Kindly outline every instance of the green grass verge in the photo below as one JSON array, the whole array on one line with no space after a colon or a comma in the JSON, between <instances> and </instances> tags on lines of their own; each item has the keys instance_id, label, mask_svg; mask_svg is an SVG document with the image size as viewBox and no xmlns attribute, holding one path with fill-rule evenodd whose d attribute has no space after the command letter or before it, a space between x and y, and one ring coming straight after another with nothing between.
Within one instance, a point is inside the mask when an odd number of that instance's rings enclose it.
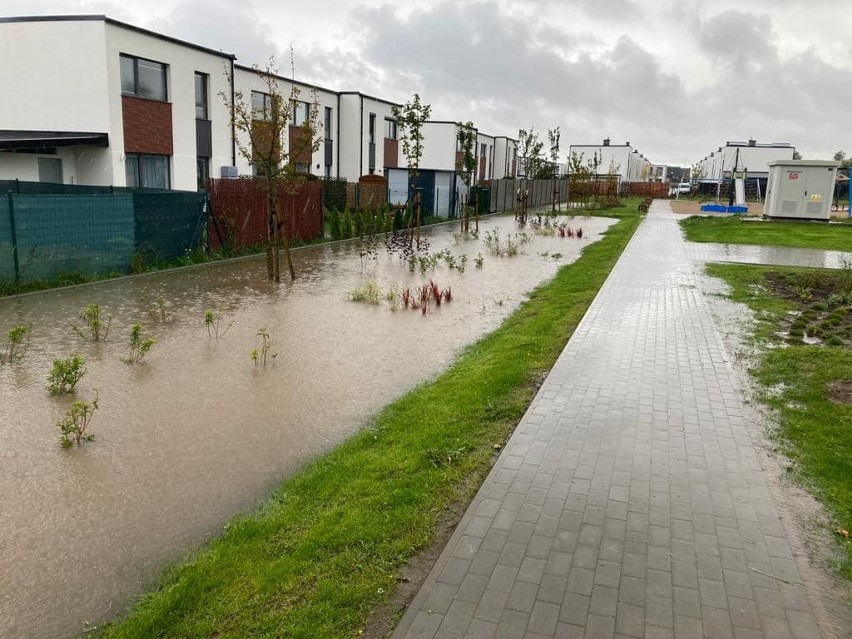
<instances>
[{"instance_id":1,"label":"green grass verge","mask_svg":"<svg viewBox=\"0 0 852 639\"><path fill-rule=\"evenodd\" d=\"M802 248L811 248L844 251L852 251L852 224L832 225L792 222L744 222L738 217L706 217L694 216L679 221L689 241L737 244L762 245Z\"/></svg>"},{"instance_id":2,"label":"green grass verge","mask_svg":"<svg viewBox=\"0 0 852 639\"><path fill-rule=\"evenodd\" d=\"M852 529L852 406L835 404L829 399L828 384L836 380L852 380L852 357L848 348L819 345L793 345L781 348L775 333L788 318L787 312L801 308L801 304L776 297L766 285L765 275L770 272L796 274L812 278L816 270L779 267L709 264L706 272L726 281L732 289L731 298L750 306L758 320L751 335L759 356L749 372L758 383L758 395L761 402L772 409L779 425L773 434L791 461L789 471L828 508L834 528ZM844 554L836 569L846 578L852 580L852 544L840 538Z\"/></svg>"},{"instance_id":3,"label":"green grass verge","mask_svg":"<svg viewBox=\"0 0 852 639\"><path fill-rule=\"evenodd\" d=\"M383 409L365 430L283 483L256 514L235 518L221 537L164 576L158 590L142 598L123 621L100 630L102 637L353 637L362 629L370 612L393 593L400 567L435 541L436 526L451 504L469 501L490 468L495 445L502 445L526 409L543 374L549 371L638 225L639 215L618 211L619 220L600 241L586 247L576 263L563 267L552 281L541 286L498 330L468 348L447 371Z\"/></svg>"}]
</instances>

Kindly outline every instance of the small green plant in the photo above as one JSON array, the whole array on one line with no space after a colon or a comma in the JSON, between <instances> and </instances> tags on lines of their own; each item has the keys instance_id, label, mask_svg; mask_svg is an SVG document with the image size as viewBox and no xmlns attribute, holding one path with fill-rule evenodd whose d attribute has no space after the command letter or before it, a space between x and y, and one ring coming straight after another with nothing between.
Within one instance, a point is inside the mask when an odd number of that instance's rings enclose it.
<instances>
[{"instance_id":1,"label":"small green plant","mask_svg":"<svg viewBox=\"0 0 852 639\"><path fill-rule=\"evenodd\" d=\"M381 291L376 281L372 279L368 279L362 283L347 295L347 298L352 301L377 305L380 303Z\"/></svg>"},{"instance_id":2,"label":"small green plant","mask_svg":"<svg viewBox=\"0 0 852 639\"><path fill-rule=\"evenodd\" d=\"M71 325L75 332L85 339L91 338L93 342L105 341L107 338L112 318L107 318L105 322L102 318L100 306L96 304L92 304L85 307L81 313L80 317L85 323L89 333L88 337L77 325Z\"/></svg>"},{"instance_id":3,"label":"small green plant","mask_svg":"<svg viewBox=\"0 0 852 639\"><path fill-rule=\"evenodd\" d=\"M220 333L221 311L212 309L205 309L204 314L204 323L207 329L208 337L217 339L222 336L233 326L234 322L232 320Z\"/></svg>"},{"instance_id":4,"label":"small green plant","mask_svg":"<svg viewBox=\"0 0 852 639\"><path fill-rule=\"evenodd\" d=\"M29 345L29 327L26 325L15 325L7 332L7 343L4 351L0 352L0 364L19 362L23 357Z\"/></svg>"},{"instance_id":5,"label":"small green plant","mask_svg":"<svg viewBox=\"0 0 852 639\"><path fill-rule=\"evenodd\" d=\"M91 403L79 400L75 401L69 410L57 423L61 434L60 444L64 449L75 445L80 446L82 442L94 440L94 435L87 432L88 427L94 413L99 407L97 390L95 390L95 397Z\"/></svg>"},{"instance_id":6,"label":"small green plant","mask_svg":"<svg viewBox=\"0 0 852 639\"><path fill-rule=\"evenodd\" d=\"M401 291L399 286L393 283L385 295L385 298L391 311L396 311L400 310L402 302L401 297Z\"/></svg>"},{"instance_id":7,"label":"small green plant","mask_svg":"<svg viewBox=\"0 0 852 639\"><path fill-rule=\"evenodd\" d=\"M484 259L481 253L478 253L477 257L474 260L476 270L477 269L483 269Z\"/></svg>"},{"instance_id":8,"label":"small green plant","mask_svg":"<svg viewBox=\"0 0 852 639\"><path fill-rule=\"evenodd\" d=\"M250 353L251 358L256 366L260 365L266 367L272 346L272 340L265 328L260 328L256 335L256 346ZM277 353L271 355L273 362L277 356Z\"/></svg>"},{"instance_id":9,"label":"small green plant","mask_svg":"<svg viewBox=\"0 0 852 639\"><path fill-rule=\"evenodd\" d=\"M77 384L86 372L85 361L82 357L76 354L74 354L64 359L54 359L51 371L48 376L48 391L52 395L64 394L74 392Z\"/></svg>"},{"instance_id":10,"label":"small green plant","mask_svg":"<svg viewBox=\"0 0 852 639\"><path fill-rule=\"evenodd\" d=\"M165 299L161 293L147 293L141 298L141 302L145 308L145 312L153 323L160 323L164 324L169 320L167 306Z\"/></svg>"},{"instance_id":11,"label":"small green plant","mask_svg":"<svg viewBox=\"0 0 852 639\"><path fill-rule=\"evenodd\" d=\"M143 326L137 323L131 327L129 337L129 357L123 361L129 364L139 363L151 349L155 342L154 338L147 338L142 336Z\"/></svg>"}]
</instances>

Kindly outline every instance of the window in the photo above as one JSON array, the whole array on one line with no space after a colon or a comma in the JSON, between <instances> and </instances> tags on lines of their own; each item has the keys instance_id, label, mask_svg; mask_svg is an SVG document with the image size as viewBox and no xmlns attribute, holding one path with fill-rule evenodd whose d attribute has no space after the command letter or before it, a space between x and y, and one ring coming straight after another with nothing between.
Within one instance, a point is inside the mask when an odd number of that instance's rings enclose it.
<instances>
[{"instance_id":1,"label":"window","mask_svg":"<svg viewBox=\"0 0 852 639\"><path fill-rule=\"evenodd\" d=\"M374 145L376 134L376 114L370 112L369 117L369 130L368 128L369 136L369 143Z\"/></svg>"},{"instance_id":2,"label":"window","mask_svg":"<svg viewBox=\"0 0 852 639\"><path fill-rule=\"evenodd\" d=\"M166 64L130 56L120 55L120 62L121 88L123 94L161 101L167 101L166 72Z\"/></svg>"},{"instance_id":3,"label":"window","mask_svg":"<svg viewBox=\"0 0 852 639\"><path fill-rule=\"evenodd\" d=\"M196 119L205 120L209 119L208 116L208 85L209 75L197 72L195 74L195 107Z\"/></svg>"},{"instance_id":4,"label":"window","mask_svg":"<svg viewBox=\"0 0 852 639\"><path fill-rule=\"evenodd\" d=\"M332 119L333 121L333 111L331 107L325 107L324 114L324 136L325 140L332 140L333 136Z\"/></svg>"},{"instance_id":5,"label":"window","mask_svg":"<svg viewBox=\"0 0 852 639\"><path fill-rule=\"evenodd\" d=\"M397 122L394 120L389 118L385 118L385 138L395 140L397 139Z\"/></svg>"},{"instance_id":6,"label":"window","mask_svg":"<svg viewBox=\"0 0 852 639\"><path fill-rule=\"evenodd\" d=\"M310 110L311 106L309 102L293 101L291 108L291 119L290 124L293 126L301 126L310 120Z\"/></svg>"},{"instance_id":7,"label":"window","mask_svg":"<svg viewBox=\"0 0 852 639\"><path fill-rule=\"evenodd\" d=\"M263 92L251 91L251 99L252 115L254 120L270 120L272 116L272 96Z\"/></svg>"},{"instance_id":8,"label":"window","mask_svg":"<svg viewBox=\"0 0 852 639\"><path fill-rule=\"evenodd\" d=\"M486 152L487 146L483 142L480 146L480 157L486 157Z\"/></svg>"},{"instance_id":9,"label":"window","mask_svg":"<svg viewBox=\"0 0 852 639\"><path fill-rule=\"evenodd\" d=\"M197 159L197 186L198 190L203 190L208 188L209 176L210 158L198 156Z\"/></svg>"},{"instance_id":10,"label":"window","mask_svg":"<svg viewBox=\"0 0 852 639\"><path fill-rule=\"evenodd\" d=\"M165 189L170 189L169 156L157 155L129 154L125 156L126 179L128 187L135 187Z\"/></svg>"}]
</instances>

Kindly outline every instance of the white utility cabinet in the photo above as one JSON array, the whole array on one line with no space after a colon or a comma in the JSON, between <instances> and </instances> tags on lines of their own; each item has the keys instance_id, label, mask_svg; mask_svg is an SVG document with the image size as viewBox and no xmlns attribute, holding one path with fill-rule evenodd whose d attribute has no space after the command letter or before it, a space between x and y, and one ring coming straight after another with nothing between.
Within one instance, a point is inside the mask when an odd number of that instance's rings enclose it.
<instances>
[{"instance_id":1,"label":"white utility cabinet","mask_svg":"<svg viewBox=\"0 0 852 639\"><path fill-rule=\"evenodd\" d=\"M765 203L764 216L768 217L816 220L829 220L835 181L839 163L831 161L781 160L768 163L769 173Z\"/></svg>"}]
</instances>

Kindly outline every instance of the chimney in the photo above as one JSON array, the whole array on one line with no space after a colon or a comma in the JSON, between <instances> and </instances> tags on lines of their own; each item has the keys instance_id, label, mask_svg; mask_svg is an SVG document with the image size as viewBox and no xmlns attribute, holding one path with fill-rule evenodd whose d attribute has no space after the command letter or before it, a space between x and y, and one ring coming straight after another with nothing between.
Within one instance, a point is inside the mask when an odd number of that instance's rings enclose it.
<instances>
[{"instance_id":1,"label":"chimney","mask_svg":"<svg viewBox=\"0 0 852 639\"><path fill-rule=\"evenodd\" d=\"M603 146L610 146L610 138L607 138L603 140Z\"/></svg>"},{"instance_id":2,"label":"chimney","mask_svg":"<svg viewBox=\"0 0 852 639\"><path fill-rule=\"evenodd\" d=\"M626 144L626 146L630 147L631 145L630 141L627 141Z\"/></svg>"},{"instance_id":3,"label":"chimney","mask_svg":"<svg viewBox=\"0 0 852 639\"><path fill-rule=\"evenodd\" d=\"M756 145L756 140L750 138L748 141L748 146L753 147L757 146Z\"/></svg>"}]
</instances>

